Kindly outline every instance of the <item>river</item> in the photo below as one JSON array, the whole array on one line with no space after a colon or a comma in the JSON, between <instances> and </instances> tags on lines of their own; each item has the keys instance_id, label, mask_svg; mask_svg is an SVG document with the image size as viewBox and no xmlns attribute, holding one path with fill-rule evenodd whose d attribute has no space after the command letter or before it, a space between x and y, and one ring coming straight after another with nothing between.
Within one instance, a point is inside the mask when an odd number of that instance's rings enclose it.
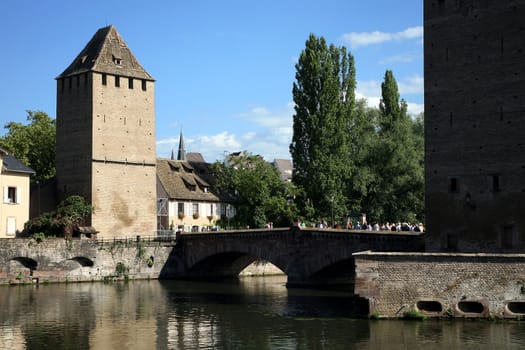
<instances>
[{"instance_id":1,"label":"river","mask_svg":"<svg viewBox=\"0 0 525 350\"><path fill-rule=\"evenodd\" d=\"M351 318L352 303L349 294L343 292L297 289L286 289L284 276L270 277L249 277L227 282L161 281L140 281L101 283L62 284L0 287L0 349L233 349L448 349L525 349L525 322L509 321L439 321L435 320L415 321L383 320L378 321Z\"/></svg>"}]
</instances>

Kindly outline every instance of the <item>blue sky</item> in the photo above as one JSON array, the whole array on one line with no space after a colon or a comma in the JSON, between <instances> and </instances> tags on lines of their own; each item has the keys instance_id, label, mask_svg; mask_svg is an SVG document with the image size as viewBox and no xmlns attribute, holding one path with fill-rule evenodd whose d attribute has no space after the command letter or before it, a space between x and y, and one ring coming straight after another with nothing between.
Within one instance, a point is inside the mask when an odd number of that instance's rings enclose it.
<instances>
[{"instance_id":1,"label":"blue sky","mask_svg":"<svg viewBox=\"0 0 525 350\"><path fill-rule=\"evenodd\" d=\"M110 24L114 25L144 68L156 79L156 124L157 156L169 158L172 147L176 150L181 129L184 135L187 151L202 153L209 163L222 158L224 153L244 150L261 155L268 161L278 158L290 158L288 148L291 140L293 108L292 87L295 77L295 64L310 33L320 36L337 46L346 46L355 58L358 96L365 97L370 105L378 106L381 82L387 69L392 70L398 83L401 95L409 104L409 112L416 114L423 111L423 0L407 0L400 2L381 0L356 1L348 0L310 0L154 1L125 1L7 0L0 3L0 78L0 122L2 126L9 121L25 122L26 110L42 110L54 118L56 113L56 77L69 65L98 29Z\"/></svg>"}]
</instances>

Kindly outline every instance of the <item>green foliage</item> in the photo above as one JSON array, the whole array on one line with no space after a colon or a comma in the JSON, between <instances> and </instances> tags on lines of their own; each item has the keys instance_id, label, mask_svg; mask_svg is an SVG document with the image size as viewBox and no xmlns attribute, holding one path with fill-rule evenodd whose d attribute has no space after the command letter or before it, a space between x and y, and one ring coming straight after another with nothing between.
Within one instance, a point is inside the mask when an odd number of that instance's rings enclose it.
<instances>
[{"instance_id":1,"label":"green foliage","mask_svg":"<svg viewBox=\"0 0 525 350\"><path fill-rule=\"evenodd\" d=\"M273 222L275 226L289 226L295 214L294 205L289 205L287 198L290 187L281 181L277 170L270 164L266 162L260 157L246 153L236 160L235 166L227 166L219 162L214 163L211 168L216 180L215 188L223 195L230 195L235 202L236 217L230 222L240 226L249 226L253 228L262 228L267 222Z\"/></svg>"},{"instance_id":2,"label":"green foliage","mask_svg":"<svg viewBox=\"0 0 525 350\"><path fill-rule=\"evenodd\" d=\"M123 262L118 262L115 269L117 276L121 277L122 276L127 276L129 269Z\"/></svg>"},{"instance_id":3,"label":"green foliage","mask_svg":"<svg viewBox=\"0 0 525 350\"><path fill-rule=\"evenodd\" d=\"M345 47L328 46L324 38L318 38L311 34L296 64L296 81L293 86L293 97L295 104L295 113L293 117L293 136L290 148L294 166L293 182L304 191L303 202L298 205L305 209L309 206L314 208L316 216L329 217L333 208L336 217L341 217L346 211L346 201L345 188L352 170L352 165L348 157L350 151L349 134L355 102L355 70L353 56L347 52Z\"/></svg>"},{"instance_id":4,"label":"green foliage","mask_svg":"<svg viewBox=\"0 0 525 350\"><path fill-rule=\"evenodd\" d=\"M32 219L25 223L25 232L29 234L34 234L38 232L42 232L47 236L52 236L63 237L61 236L71 237L73 230L84 222L87 217L93 213L93 207L86 202L82 196L74 195L67 198L58 205L56 210L48 213L44 213L37 217Z\"/></svg>"},{"instance_id":5,"label":"green foliage","mask_svg":"<svg viewBox=\"0 0 525 350\"><path fill-rule=\"evenodd\" d=\"M380 319L380 314L377 312L372 313L369 317L369 318L373 320L377 320Z\"/></svg>"},{"instance_id":6,"label":"green foliage","mask_svg":"<svg viewBox=\"0 0 525 350\"><path fill-rule=\"evenodd\" d=\"M337 222L350 213L366 213L369 222L424 221L424 134L422 114L413 119L408 115L406 102L400 98L397 83L392 72L386 71L382 88L382 97L379 108L368 108L365 100L355 100L355 69L352 55L343 47L328 46L324 39L310 35L296 65L296 80L293 86L295 113L293 117L293 136L290 150L294 165L293 181L298 187L296 201L298 208L306 219L325 219L330 217L332 208Z\"/></svg>"},{"instance_id":7,"label":"green foliage","mask_svg":"<svg viewBox=\"0 0 525 350\"><path fill-rule=\"evenodd\" d=\"M0 137L0 146L5 148L31 168L36 171L35 175L31 177L31 181L34 183L52 178L55 174L55 155L56 133L56 122L45 113L41 111L33 111L27 110L27 117L28 125L11 121L3 126L7 131L4 137Z\"/></svg>"},{"instance_id":8,"label":"green foliage","mask_svg":"<svg viewBox=\"0 0 525 350\"><path fill-rule=\"evenodd\" d=\"M407 320L424 320L428 317L427 316L414 309L410 309L403 314L403 318Z\"/></svg>"},{"instance_id":9,"label":"green foliage","mask_svg":"<svg viewBox=\"0 0 525 350\"><path fill-rule=\"evenodd\" d=\"M36 232L38 233L34 233L31 237L33 239L38 242L43 242L45 238L45 234L42 232Z\"/></svg>"}]
</instances>

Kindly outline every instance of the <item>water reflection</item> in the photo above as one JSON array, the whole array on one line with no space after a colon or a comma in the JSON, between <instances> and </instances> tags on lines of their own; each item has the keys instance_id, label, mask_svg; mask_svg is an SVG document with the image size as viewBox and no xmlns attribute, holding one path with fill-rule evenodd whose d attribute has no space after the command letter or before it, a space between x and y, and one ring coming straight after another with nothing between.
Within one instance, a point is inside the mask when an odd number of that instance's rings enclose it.
<instances>
[{"instance_id":1,"label":"water reflection","mask_svg":"<svg viewBox=\"0 0 525 350\"><path fill-rule=\"evenodd\" d=\"M126 283L103 284L99 283L10 287L0 287L0 348L7 349L278 349L403 349L424 347L428 349L488 349L499 348L516 349L525 347L525 323L514 322L462 321L436 321L414 322L392 321L372 321L350 318L355 305L348 293L290 289L285 288L285 278L247 278L236 282L141 281Z\"/></svg>"}]
</instances>

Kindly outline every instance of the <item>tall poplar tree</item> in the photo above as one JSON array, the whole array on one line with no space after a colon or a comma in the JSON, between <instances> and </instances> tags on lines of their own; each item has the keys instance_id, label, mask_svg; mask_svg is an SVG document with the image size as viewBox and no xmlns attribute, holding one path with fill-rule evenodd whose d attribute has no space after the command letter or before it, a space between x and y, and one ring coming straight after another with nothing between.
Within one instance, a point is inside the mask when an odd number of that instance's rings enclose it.
<instances>
[{"instance_id":1,"label":"tall poplar tree","mask_svg":"<svg viewBox=\"0 0 525 350\"><path fill-rule=\"evenodd\" d=\"M421 144L414 133L414 124L407 112L407 103L399 95L397 83L392 72L387 70L381 87L382 95L378 125L378 141L371 154L371 161L376 173L380 175L374 185L374 190L369 193L369 199L366 210L377 221L391 221L407 220L412 221L421 220L423 201L423 150L417 146Z\"/></svg>"},{"instance_id":2,"label":"tall poplar tree","mask_svg":"<svg viewBox=\"0 0 525 350\"><path fill-rule=\"evenodd\" d=\"M295 105L295 113L293 117L293 136L290 150L294 165L293 182L304 191L306 202L313 207L320 218L330 218L333 212L336 219L343 216L347 210L346 186L352 170L352 165L348 156L350 149L349 131L352 113L355 103L355 69L353 56L343 47L328 46L324 38L311 34L308 39L296 65L296 80L293 85L293 97Z\"/></svg>"}]
</instances>

